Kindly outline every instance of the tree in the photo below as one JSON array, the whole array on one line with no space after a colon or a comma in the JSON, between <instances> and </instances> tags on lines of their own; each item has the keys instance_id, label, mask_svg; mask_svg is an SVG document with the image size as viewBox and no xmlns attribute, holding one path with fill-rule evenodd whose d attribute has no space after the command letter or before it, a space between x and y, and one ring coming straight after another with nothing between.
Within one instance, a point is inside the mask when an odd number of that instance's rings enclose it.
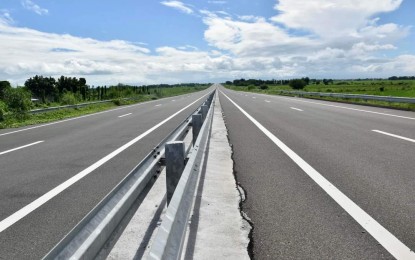
<instances>
[{"instance_id":1,"label":"tree","mask_svg":"<svg viewBox=\"0 0 415 260\"><path fill-rule=\"evenodd\" d=\"M4 98L5 93L9 88L10 90L11 86L9 82L7 81L0 81L0 100L3 100Z\"/></svg>"},{"instance_id":2,"label":"tree","mask_svg":"<svg viewBox=\"0 0 415 260\"><path fill-rule=\"evenodd\" d=\"M294 79L289 81L289 85L292 89L296 89L297 90L302 89L307 85L305 81L302 79Z\"/></svg>"},{"instance_id":3,"label":"tree","mask_svg":"<svg viewBox=\"0 0 415 260\"><path fill-rule=\"evenodd\" d=\"M56 99L57 94L56 89L56 82L54 78L50 77L49 78L41 76L36 75L35 77L31 78L30 78L25 82L25 86L32 94L33 95L41 99L42 102L45 103L47 99L52 100Z\"/></svg>"}]
</instances>

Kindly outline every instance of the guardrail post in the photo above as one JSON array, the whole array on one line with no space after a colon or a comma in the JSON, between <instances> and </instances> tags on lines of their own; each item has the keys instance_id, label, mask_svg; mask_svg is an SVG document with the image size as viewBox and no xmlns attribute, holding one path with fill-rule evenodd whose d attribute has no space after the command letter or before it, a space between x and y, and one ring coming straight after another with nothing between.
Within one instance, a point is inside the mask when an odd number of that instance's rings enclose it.
<instances>
[{"instance_id":1,"label":"guardrail post","mask_svg":"<svg viewBox=\"0 0 415 260\"><path fill-rule=\"evenodd\" d=\"M204 121L207 115L209 109L207 105L202 105L201 108L202 116L202 120Z\"/></svg>"},{"instance_id":2,"label":"guardrail post","mask_svg":"<svg viewBox=\"0 0 415 260\"><path fill-rule=\"evenodd\" d=\"M203 115L198 114L196 115L192 115L192 131L193 137L192 141L193 145L195 144L196 140L201 128L203 123L202 116Z\"/></svg>"},{"instance_id":3,"label":"guardrail post","mask_svg":"<svg viewBox=\"0 0 415 260\"><path fill-rule=\"evenodd\" d=\"M185 147L184 142L178 141L170 142L165 145L166 170L166 177L167 199L167 206L171 199L185 167Z\"/></svg>"}]
</instances>

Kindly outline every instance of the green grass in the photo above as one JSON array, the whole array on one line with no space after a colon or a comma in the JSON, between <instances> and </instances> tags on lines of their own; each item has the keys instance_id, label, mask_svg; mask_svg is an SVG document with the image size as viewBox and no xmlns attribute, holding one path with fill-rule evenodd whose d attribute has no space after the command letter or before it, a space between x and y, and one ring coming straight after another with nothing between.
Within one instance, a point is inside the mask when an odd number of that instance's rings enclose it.
<instances>
[{"instance_id":1,"label":"green grass","mask_svg":"<svg viewBox=\"0 0 415 260\"><path fill-rule=\"evenodd\" d=\"M321 83L320 85L311 84L301 91L313 92L334 93L353 94L386 96L405 97L415 97L415 81L407 80L399 80L395 81L385 80L379 80L343 81L337 80L332 83L334 84L325 85ZM346 99L327 97L319 97L307 96L309 98L332 101L367 105L415 111L415 104L386 102L378 101L368 101L357 99ZM276 95L280 95L282 90L289 91L293 90L287 85L269 85L267 90L262 90L254 86L245 86L223 85L226 87L234 90L267 94Z\"/></svg>"},{"instance_id":2,"label":"green grass","mask_svg":"<svg viewBox=\"0 0 415 260\"><path fill-rule=\"evenodd\" d=\"M93 104L85 107L64 109L31 115L31 113L20 118L12 114L7 114L4 121L0 122L0 129L20 127L29 125L45 123L66 119L99 112L112 109L118 106L127 105L154 100L161 98L174 96L196 92L206 89L208 86L204 87L186 87L164 88L157 93L146 95L137 95L131 100L116 99L111 102L107 103Z\"/></svg>"}]
</instances>

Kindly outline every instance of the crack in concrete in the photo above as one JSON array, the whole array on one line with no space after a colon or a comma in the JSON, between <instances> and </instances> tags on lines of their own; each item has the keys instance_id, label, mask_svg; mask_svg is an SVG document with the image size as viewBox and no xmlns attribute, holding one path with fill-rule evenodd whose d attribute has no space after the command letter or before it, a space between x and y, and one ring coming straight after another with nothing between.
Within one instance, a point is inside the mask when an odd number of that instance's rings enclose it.
<instances>
[{"instance_id":1,"label":"crack in concrete","mask_svg":"<svg viewBox=\"0 0 415 260\"><path fill-rule=\"evenodd\" d=\"M232 170L233 168L233 173L235 181L236 188L238 191L240 199L239 204L239 209L242 219L247 222L250 229L248 236L249 242L247 248L248 254L251 259L255 259L254 248L254 240L253 236L254 232L254 224L250 218L248 216L243 210L243 204L246 200L248 195L246 190L243 187L238 180L237 173L235 169L234 151L233 146L229 138L228 129L227 127L226 128L227 132L227 136L228 142L231 148L231 159L233 163ZM226 127L227 126L226 122L226 117L222 111L222 116L224 120L225 125Z\"/></svg>"}]
</instances>

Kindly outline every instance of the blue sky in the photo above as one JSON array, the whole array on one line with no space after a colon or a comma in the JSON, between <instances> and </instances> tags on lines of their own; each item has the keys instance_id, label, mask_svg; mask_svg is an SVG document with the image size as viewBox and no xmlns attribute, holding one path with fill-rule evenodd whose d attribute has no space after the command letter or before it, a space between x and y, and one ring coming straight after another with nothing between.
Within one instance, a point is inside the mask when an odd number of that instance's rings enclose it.
<instances>
[{"instance_id":1,"label":"blue sky","mask_svg":"<svg viewBox=\"0 0 415 260\"><path fill-rule=\"evenodd\" d=\"M0 7L0 80L8 80L15 84L23 84L25 79L38 74L57 77L61 75L86 77L89 84L107 84L126 83L133 84L199 82L219 82L236 78L251 78L276 79L308 76L322 78L345 78L388 77L394 75L415 75L415 35L413 31L415 0L377 0L375 5L372 0L264 0L260 1L244 0L197 0L179 1L87 0L2 0Z\"/></svg>"}]
</instances>

